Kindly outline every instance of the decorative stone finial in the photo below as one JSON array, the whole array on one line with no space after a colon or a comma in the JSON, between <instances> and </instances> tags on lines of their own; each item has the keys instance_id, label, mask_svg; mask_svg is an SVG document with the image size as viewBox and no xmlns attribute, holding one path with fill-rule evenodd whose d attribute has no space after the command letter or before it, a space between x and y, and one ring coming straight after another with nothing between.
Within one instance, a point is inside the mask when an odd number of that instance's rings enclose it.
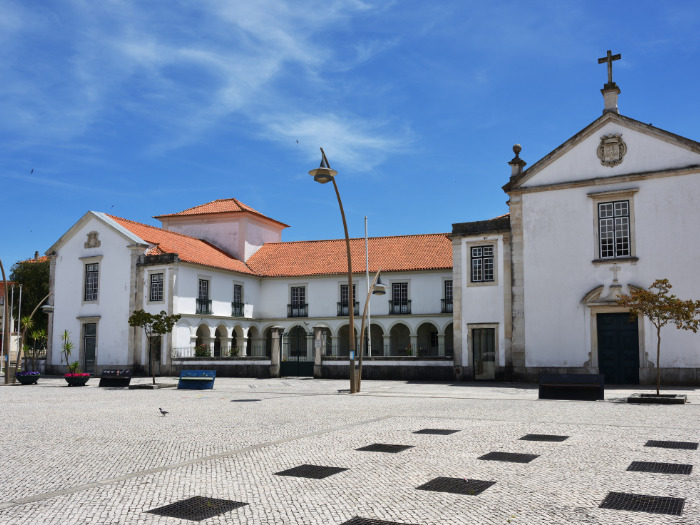
<instances>
[{"instance_id":1,"label":"decorative stone finial","mask_svg":"<svg viewBox=\"0 0 700 525\"><path fill-rule=\"evenodd\" d=\"M613 55L609 49L606 56L598 59L598 64L607 63L608 80L601 92L604 97L604 107L603 114L610 112L619 113L617 102L617 98L621 91L617 85L613 80L612 75L612 62L621 59L621 54Z\"/></svg>"},{"instance_id":2,"label":"decorative stone finial","mask_svg":"<svg viewBox=\"0 0 700 525\"><path fill-rule=\"evenodd\" d=\"M507 164L511 165L512 172L510 177L512 178L522 173L524 167L527 163L519 157L519 153L523 150L520 144L516 144L513 146L513 150L516 156Z\"/></svg>"}]
</instances>

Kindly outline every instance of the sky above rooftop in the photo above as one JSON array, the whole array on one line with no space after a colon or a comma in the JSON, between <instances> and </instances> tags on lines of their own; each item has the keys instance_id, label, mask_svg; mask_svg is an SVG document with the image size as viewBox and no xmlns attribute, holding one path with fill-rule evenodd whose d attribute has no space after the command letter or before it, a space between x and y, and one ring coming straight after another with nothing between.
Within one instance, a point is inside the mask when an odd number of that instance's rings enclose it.
<instances>
[{"instance_id":1,"label":"sky above rooftop","mask_svg":"<svg viewBox=\"0 0 700 525\"><path fill-rule=\"evenodd\" d=\"M606 66L596 63L610 49L623 57L614 63L614 79L621 89L620 113L694 140L700 140L700 38L700 6L695 2L511 1L421 0L364 2L359 0L289 1L50 1L0 0L0 182L3 197L0 212L0 258L7 269L16 261L43 253L89 209L159 226L152 216L173 213L213 200L234 197L266 215L291 226L282 234L285 241L339 238L344 234L332 185L317 185L307 172L319 165L322 146L337 177L352 237L364 236L364 216L368 217L370 236L449 232L453 223L488 219L507 212L506 197L500 187L508 181L513 143L522 144L521 157L531 165L599 116L604 106L600 89L607 80Z\"/></svg>"}]
</instances>

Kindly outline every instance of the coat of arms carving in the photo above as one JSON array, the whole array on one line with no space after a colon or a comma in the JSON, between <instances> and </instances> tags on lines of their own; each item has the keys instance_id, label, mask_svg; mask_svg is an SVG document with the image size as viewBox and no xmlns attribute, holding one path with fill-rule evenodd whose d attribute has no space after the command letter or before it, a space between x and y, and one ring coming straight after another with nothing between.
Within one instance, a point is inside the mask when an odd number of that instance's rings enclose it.
<instances>
[{"instance_id":1,"label":"coat of arms carving","mask_svg":"<svg viewBox=\"0 0 700 525\"><path fill-rule=\"evenodd\" d=\"M613 134L603 136L597 150L597 154L600 160L602 165L609 167L613 167L622 163L623 157L627 151L627 147L620 134Z\"/></svg>"},{"instance_id":2,"label":"coat of arms carving","mask_svg":"<svg viewBox=\"0 0 700 525\"><path fill-rule=\"evenodd\" d=\"M92 231L87 234L87 240L84 245L84 248L94 248L99 247L101 246L101 242L98 238L98 232L96 231Z\"/></svg>"}]
</instances>

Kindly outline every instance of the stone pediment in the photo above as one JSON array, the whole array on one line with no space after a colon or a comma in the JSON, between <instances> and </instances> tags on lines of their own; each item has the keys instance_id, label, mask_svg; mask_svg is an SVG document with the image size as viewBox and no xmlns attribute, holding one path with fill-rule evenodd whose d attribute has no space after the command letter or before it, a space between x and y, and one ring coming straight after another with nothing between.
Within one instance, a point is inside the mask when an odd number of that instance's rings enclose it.
<instances>
[{"instance_id":1,"label":"stone pediment","mask_svg":"<svg viewBox=\"0 0 700 525\"><path fill-rule=\"evenodd\" d=\"M592 289L582 298L581 302L587 306L615 306L619 297L624 293L628 294L633 290L642 288L632 284L625 285L627 291L623 293L623 285L617 284L613 284L606 287L605 285L600 285Z\"/></svg>"},{"instance_id":2,"label":"stone pediment","mask_svg":"<svg viewBox=\"0 0 700 525\"><path fill-rule=\"evenodd\" d=\"M672 170L694 169L700 172L700 143L609 111L520 174L513 177L503 188L506 192L523 192L585 181L589 182L633 174L650 174Z\"/></svg>"}]
</instances>

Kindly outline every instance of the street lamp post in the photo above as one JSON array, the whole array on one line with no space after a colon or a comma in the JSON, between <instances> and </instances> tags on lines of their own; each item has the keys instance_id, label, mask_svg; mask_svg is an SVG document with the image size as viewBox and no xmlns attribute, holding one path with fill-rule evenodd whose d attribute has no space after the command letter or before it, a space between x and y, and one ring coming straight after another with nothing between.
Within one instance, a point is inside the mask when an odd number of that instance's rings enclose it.
<instances>
[{"instance_id":1,"label":"street lamp post","mask_svg":"<svg viewBox=\"0 0 700 525\"><path fill-rule=\"evenodd\" d=\"M351 254L349 237L347 224L341 199L335 179L337 171L330 168L323 148L320 148L322 153L322 159L319 168L310 170L309 174L314 177L314 180L322 184L332 181L337 198L344 228L347 254L348 276L348 293L349 341L349 365L350 393L356 393L355 374L355 364L354 360L355 346L354 323L354 296L353 291Z\"/></svg>"},{"instance_id":2,"label":"street lamp post","mask_svg":"<svg viewBox=\"0 0 700 525\"><path fill-rule=\"evenodd\" d=\"M364 349L364 333L365 323L369 309L370 298L372 294L379 295L385 295L388 286L381 282L380 278L381 267L377 272L371 285L369 286L362 317L360 336L360 343L359 366L357 378L357 386L356 391L359 392L361 387L362 366ZM369 326L368 328L368 337L370 333ZM370 340L368 343L368 348L371 343Z\"/></svg>"}]
</instances>

